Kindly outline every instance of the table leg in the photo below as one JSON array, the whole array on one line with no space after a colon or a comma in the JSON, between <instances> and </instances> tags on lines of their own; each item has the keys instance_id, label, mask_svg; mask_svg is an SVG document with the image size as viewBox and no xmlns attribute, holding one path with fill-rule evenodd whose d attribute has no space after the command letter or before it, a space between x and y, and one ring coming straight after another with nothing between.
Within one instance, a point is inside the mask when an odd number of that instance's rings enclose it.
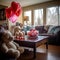
<instances>
[{"instance_id":1,"label":"table leg","mask_svg":"<svg viewBox=\"0 0 60 60\"><path fill-rule=\"evenodd\" d=\"M35 45L33 49L35 49L33 51L34 55L33 58L36 58L36 48Z\"/></svg>"},{"instance_id":2,"label":"table leg","mask_svg":"<svg viewBox=\"0 0 60 60\"><path fill-rule=\"evenodd\" d=\"M48 49L48 42L46 42L46 49Z\"/></svg>"}]
</instances>

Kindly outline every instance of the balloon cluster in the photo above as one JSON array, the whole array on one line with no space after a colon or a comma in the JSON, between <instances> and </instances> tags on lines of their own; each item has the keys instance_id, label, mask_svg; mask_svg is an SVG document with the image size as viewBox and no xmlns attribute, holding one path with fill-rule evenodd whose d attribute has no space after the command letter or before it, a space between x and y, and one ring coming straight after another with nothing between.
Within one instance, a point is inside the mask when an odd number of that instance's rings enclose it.
<instances>
[{"instance_id":1,"label":"balloon cluster","mask_svg":"<svg viewBox=\"0 0 60 60\"><path fill-rule=\"evenodd\" d=\"M31 29L27 34L29 38L36 38L38 35L39 34L37 30L33 29Z\"/></svg>"},{"instance_id":2,"label":"balloon cluster","mask_svg":"<svg viewBox=\"0 0 60 60\"><path fill-rule=\"evenodd\" d=\"M21 14L22 10L22 9L20 4L13 1L11 4L11 7L5 9L7 10L4 12L6 12L6 16L12 23L16 22L17 19L20 14Z\"/></svg>"}]
</instances>

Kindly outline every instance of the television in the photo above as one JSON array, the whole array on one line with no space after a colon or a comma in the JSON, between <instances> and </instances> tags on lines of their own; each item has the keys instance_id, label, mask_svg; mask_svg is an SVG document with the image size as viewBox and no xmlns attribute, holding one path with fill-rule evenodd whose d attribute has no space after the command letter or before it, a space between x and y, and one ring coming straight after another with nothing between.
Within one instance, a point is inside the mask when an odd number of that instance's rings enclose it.
<instances>
[{"instance_id":1,"label":"television","mask_svg":"<svg viewBox=\"0 0 60 60\"><path fill-rule=\"evenodd\" d=\"M0 8L0 21L6 20L5 9L6 8L2 8L1 10Z\"/></svg>"}]
</instances>

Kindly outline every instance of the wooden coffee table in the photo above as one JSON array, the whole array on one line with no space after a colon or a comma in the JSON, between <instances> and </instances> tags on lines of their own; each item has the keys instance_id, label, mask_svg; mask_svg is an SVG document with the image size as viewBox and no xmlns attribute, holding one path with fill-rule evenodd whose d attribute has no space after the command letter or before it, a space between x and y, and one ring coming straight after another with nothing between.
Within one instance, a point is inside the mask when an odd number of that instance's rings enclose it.
<instances>
[{"instance_id":1,"label":"wooden coffee table","mask_svg":"<svg viewBox=\"0 0 60 60\"><path fill-rule=\"evenodd\" d=\"M48 40L47 42L48 38L47 40L48 36L38 36L38 38L36 39L28 39L26 35L25 40L13 40L16 42L21 46L31 48L33 48L33 54L34 52L33 58L36 58L36 48L41 45L46 43L46 49L48 49Z\"/></svg>"}]
</instances>

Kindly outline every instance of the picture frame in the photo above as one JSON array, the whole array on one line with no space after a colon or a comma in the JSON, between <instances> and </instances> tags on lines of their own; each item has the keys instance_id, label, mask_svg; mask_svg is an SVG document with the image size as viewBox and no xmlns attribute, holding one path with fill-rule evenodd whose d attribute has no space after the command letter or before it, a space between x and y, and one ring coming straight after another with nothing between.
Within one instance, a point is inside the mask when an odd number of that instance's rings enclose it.
<instances>
[{"instance_id":1,"label":"picture frame","mask_svg":"<svg viewBox=\"0 0 60 60\"><path fill-rule=\"evenodd\" d=\"M5 9L3 8L4 9L0 9L0 21L6 20Z\"/></svg>"}]
</instances>

